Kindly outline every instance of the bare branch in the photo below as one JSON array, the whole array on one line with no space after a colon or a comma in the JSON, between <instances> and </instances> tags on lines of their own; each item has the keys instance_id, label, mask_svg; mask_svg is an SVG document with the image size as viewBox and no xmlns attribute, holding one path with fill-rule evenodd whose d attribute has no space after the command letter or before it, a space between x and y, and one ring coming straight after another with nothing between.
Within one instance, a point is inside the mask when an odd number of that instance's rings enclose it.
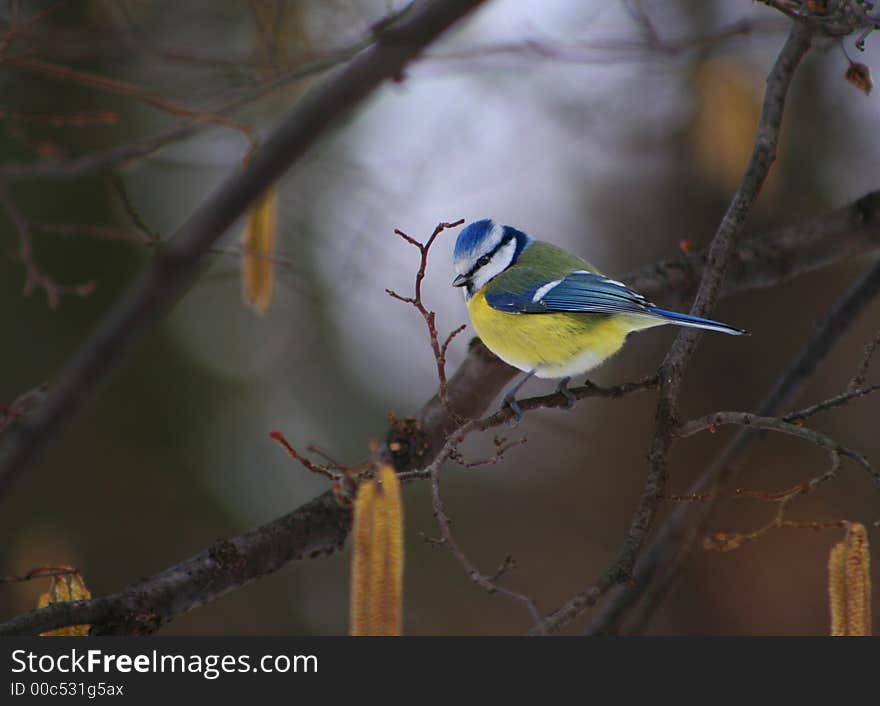
<instances>
[{"instance_id":1,"label":"bare branch","mask_svg":"<svg viewBox=\"0 0 880 706\"><path fill-rule=\"evenodd\" d=\"M873 385L868 387L851 390L832 397L820 402L797 411L786 414L782 418L788 422L792 422L809 418L821 412L827 411L844 405L854 399L866 396L880 390L880 385Z\"/></svg>"},{"instance_id":2,"label":"bare branch","mask_svg":"<svg viewBox=\"0 0 880 706\"><path fill-rule=\"evenodd\" d=\"M239 216L276 180L331 128L363 102L383 82L400 78L406 66L446 29L481 4L483 0L434 0L413 11L401 22L381 31L375 44L354 58L346 67L306 94L253 156L243 171L238 169L205 201L171 239L171 244L105 318L95 334L84 343L53 385L51 394L38 413L17 429L0 453L0 490L7 488L15 475L20 474L39 448L46 444L63 422L69 420L94 389L95 385L113 368L130 343L150 325L157 321L192 283L207 252Z\"/></svg>"},{"instance_id":3,"label":"bare branch","mask_svg":"<svg viewBox=\"0 0 880 706\"><path fill-rule=\"evenodd\" d=\"M198 120L188 120L161 133L100 152L61 161L43 161L27 164L0 164L0 180L6 181L40 179L68 180L117 168L148 156L167 145L184 140L198 133L212 123ZM381 33L371 29L369 34L344 49L316 56L301 63L292 69L281 72L271 78L233 92L235 97L225 96L220 98L217 105L198 109L199 114L208 113L219 116L225 116L246 107L252 107L255 102L296 81L325 72L353 59L363 51L378 44L382 40ZM383 26L393 27L410 12L410 5L405 5L400 11L392 13L385 21Z\"/></svg>"},{"instance_id":4,"label":"bare branch","mask_svg":"<svg viewBox=\"0 0 880 706\"><path fill-rule=\"evenodd\" d=\"M437 521L441 534L441 539L439 543L445 545L465 570L468 578L488 592L501 594L525 604L528 609L533 621L540 620L540 615L536 603L532 598L501 586L497 582L499 575L505 573L509 565L509 558L502 564L502 568L493 576L484 575L465 554L458 543L451 530L451 521L446 513L440 493L439 464L436 464L430 473L433 513Z\"/></svg>"},{"instance_id":5,"label":"bare branch","mask_svg":"<svg viewBox=\"0 0 880 706\"><path fill-rule=\"evenodd\" d=\"M24 295L29 296L37 290L42 290L45 294L49 309L58 309L62 297L68 295L87 297L94 291L95 285L94 281L71 285L59 283L39 266L36 260L33 243L31 236L31 226L17 207L10 196L7 188L0 183L0 204L6 211L13 224L18 240L17 259L23 264L25 273Z\"/></svg>"},{"instance_id":6,"label":"bare branch","mask_svg":"<svg viewBox=\"0 0 880 706\"><path fill-rule=\"evenodd\" d=\"M743 428L728 444L691 489L691 495L708 495L708 502L693 511L680 506L666 521L651 546L639 562L636 573L636 580L622 591L590 627L589 633L603 633L616 629L623 616L645 595L640 615L634 622L640 626L647 621L667 594L682 567L697 544L698 538L706 532L706 523L712 511L733 485L738 475L736 460L742 456L756 437L755 431ZM850 328L858 316L880 291L880 262L854 284L837 304L776 383L758 409L758 415L767 417L775 415L791 404L832 348Z\"/></svg>"},{"instance_id":7,"label":"bare branch","mask_svg":"<svg viewBox=\"0 0 880 706\"><path fill-rule=\"evenodd\" d=\"M852 460L863 468L875 484L880 488L880 472L873 468L864 456L838 443L826 435L798 424L788 422L777 417L768 417L745 412L722 411L703 416L683 424L675 433L679 438L686 438L704 430L713 429L726 425L735 425L778 432L794 436Z\"/></svg>"},{"instance_id":8,"label":"bare branch","mask_svg":"<svg viewBox=\"0 0 880 706\"><path fill-rule=\"evenodd\" d=\"M576 618L616 584L630 582L636 560L652 526L665 489L667 472L667 458L677 426L679 392L685 369L695 350L699 337L695 329L683 329L678 335L660 368L660 391L655 424L655 432L649 452L649 469L646 484L626 537L613 564L591 585L544 619L532 630L552 632L559 630ZM751 157L741 182L722 220L709 248L708 259L692 310L693 315L704 316L709 315L721 293L726 271L747 217L774 160L787 92L796 68L811 46L811 30L802 22L794 22L787 38L768 76L761 116Z\"/></svg>"},{"instance_id":9,"label":"bare branch","mask_svg":"<svg viewBox=\"0 0 880 706\"><path fill-rule=\"evenodd\" d=\"M826 267L836 262L880 249L880 192L872 192L849 205L823 216L744 240L730 256L727 273L722 290L723 295L776 286L797 276ZM659 300L673 296L679 301L689 300L693 296L710 259L709 249L684 253L629 274L625 279L628 285Z\"/></svg>"},{"instance_id":10,"label":"bare branch","mask_svg":"<svg viewBox=\"0 0 880 706\"><path fill-rule=\"evenodd\" d=\"M33 635L57 627L76 624L91 624L95 634L145 634L153 632L175 617L217 598L266 574L276 571L291 560L309 558L331 553L341 547L351 529L351 512L337 503L332 492L328 491L295 511L257 529L230 540L221 540L203 552L150 578L110 595L83 601L57 603L15 617L0 626L0 635Z\"/></svg>"},{"instance_id":11,"label":"bare branch","mask_svg":"<svg viewBox=\"0 0 880 706\"><path fill-rule=\"evenodd\" d=\"M421 288L426 272L430 250L439 235L446 230L463 224L465 220L461 219L453 222L442 222L438 224L432 234L424 244L398 229L394 233L418 249L420 254L420 264L415 276L414 293L412 297L404 297L389 289L385 290L387 294L393 298L413 306L423 318L428 330L430 343L436 363L439 386L438 393L442 402L448 406L446 366L446 354L453 339L465 329L467 325L461 325L449 333L441 345L439 341L436 323L436 313L427 309L423 301Z\"/></svg>"},{"instance_id":12,"label":"bare branch","mask_svg":"<svg viewBox=\"0 0 880 706\"><path fill-rule=\"evenodd\" d=\"M869 369L876 351L880 345L880 331L874 339L866 345L863 358L858 367L856 372L848 386L848 390L857 390L863 387L867 379Z\"/></svg>"}]
</instances>

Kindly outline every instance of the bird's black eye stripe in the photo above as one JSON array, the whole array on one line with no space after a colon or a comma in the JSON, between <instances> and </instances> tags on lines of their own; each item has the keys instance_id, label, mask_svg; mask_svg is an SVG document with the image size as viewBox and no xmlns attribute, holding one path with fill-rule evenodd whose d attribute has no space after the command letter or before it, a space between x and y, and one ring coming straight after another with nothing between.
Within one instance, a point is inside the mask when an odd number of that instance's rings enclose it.
<instances>
[{"instance_id":1,"label":"bird's black eye stripe","mask_svg":"<svg viewBox=\"0 0 880 706\"><path fill-rule=\"evenodd\" d=\"M513 234L507 233L498 244L494 247L492 251L480 257L468 274L468 276L472 276L478 269L488 264L497 252L514 238Z\"/></svg>"}]
</instances>

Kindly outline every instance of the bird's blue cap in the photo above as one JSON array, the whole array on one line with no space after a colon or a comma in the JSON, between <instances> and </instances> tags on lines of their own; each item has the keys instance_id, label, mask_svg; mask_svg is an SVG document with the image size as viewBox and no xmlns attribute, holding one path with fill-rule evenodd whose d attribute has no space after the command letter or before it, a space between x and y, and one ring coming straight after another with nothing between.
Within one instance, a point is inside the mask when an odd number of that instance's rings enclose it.
<instances>
[{"instance_id":1,"label":"bird's blue cap","mask_svg":"<svg viewBox=\"0 0 880 706\"><path fill-rule=\"evenodd\" d=\"M463 259L467 259L479 246L493 229L495 225L493 220L487 218L470 223L459 233L454 250L454 257L456 260Z\"/></svg>"}]
</instances>

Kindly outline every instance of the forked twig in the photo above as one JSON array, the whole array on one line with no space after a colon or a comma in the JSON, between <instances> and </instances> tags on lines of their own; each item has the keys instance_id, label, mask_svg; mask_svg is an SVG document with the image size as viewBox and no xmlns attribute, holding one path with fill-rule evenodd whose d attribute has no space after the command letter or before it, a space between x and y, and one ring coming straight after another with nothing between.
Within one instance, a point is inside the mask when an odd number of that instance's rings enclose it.
<instances>
[{"instance_id":1,"label":"forked twig","mask_svg":"<svg viewBox=\"0 0 880 706\"><path fill-rule=\"evenodd\" d=\"M388 288L384 291L393 298L413 306L422 316L428 329L431 346L436 362L439 385L439 396L445 407L449 407L447 378L446 371L446 357L449 346L453 339L467 327L463 324L452 331L440 344L436 324L436 313L425 307L422 296L422 283L425 277L430 249L439 235L445 230L457 227L464 223L463 218L453 222L442 222L438 224L432 234L424 244L396 228L394 233L418 249L420 254L420 264L415 276L414 293L412 297L405 297Z\"/></svg>"}]
</instances>

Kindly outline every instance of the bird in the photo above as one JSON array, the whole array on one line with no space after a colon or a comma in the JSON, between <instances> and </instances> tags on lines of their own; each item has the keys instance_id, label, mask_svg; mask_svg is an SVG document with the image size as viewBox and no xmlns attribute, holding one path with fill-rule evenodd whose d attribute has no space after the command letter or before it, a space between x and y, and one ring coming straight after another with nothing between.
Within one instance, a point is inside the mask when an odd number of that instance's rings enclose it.
<instances>
[{"instance_id":1,"label":"bird","mask_svg":"<svg viewBox=\"0 0 880 706\"><path fill-rule=\"evenodd\" d=\"M516 400L516 392L532 377L561 379L556 390L565 396L570 409L576 400L567 386L572 377L586 373L619 351L630 333L667 324L735 335L747 334L745 330L723 323L659 308L623 283L606 276L585 260L551 243L535 239L519 229L486 218L469 223L458 234L454 248L453 264L456 274L451 286L462 288L471 322L479 338L497 357L527 374L505 394L502 404L513 412L515 424L522 420L522 411Z\"/></svg>"}]
</instances>

